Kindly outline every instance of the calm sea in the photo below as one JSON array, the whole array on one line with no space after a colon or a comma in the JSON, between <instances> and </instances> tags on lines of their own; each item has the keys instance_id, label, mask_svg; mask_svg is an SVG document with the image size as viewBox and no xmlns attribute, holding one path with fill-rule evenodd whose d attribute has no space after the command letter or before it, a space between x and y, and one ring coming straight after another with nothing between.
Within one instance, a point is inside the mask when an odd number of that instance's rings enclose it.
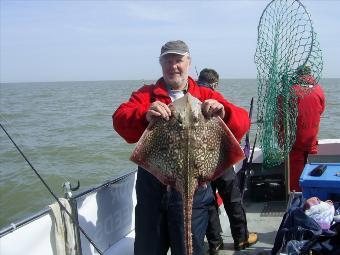
<instances>
[{"instance_id":1,"label":"calm sea","mask_svg":"<svg viewBox=\"0 0 340 255\"><path fill-rule=\"evenodd\" d=\"M63 196L62 184L67 181L75 183L78 179L81 184L80 191L92 187L127 171L135 169L135 165L128 160L134 145L129 145L113 131L111 115L118 105L129 98L131 92L137 89L142 85L142 81L97 81L95 82L69 82L0 84L0 121L34 166L55 192L59 196ZM0 131L0 228L8 224L40 210L46 205L54 202L45 188L2 131ZM340 79L325 79L321 81L327 97L327 107L322 120L319 138L340 138ZM257 94L256 80L250 79L241 79L233 80L221 80L219 90L229 101L249 109L250 99ZM255 127L252 127L251 135L255 134Z\"/></svg>"}]
</instances>

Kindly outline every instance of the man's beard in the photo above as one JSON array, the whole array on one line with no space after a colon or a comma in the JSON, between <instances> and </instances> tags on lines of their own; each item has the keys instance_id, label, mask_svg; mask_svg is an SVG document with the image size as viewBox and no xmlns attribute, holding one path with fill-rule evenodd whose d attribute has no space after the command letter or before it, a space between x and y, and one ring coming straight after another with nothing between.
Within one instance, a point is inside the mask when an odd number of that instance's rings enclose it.
<instances>
[{"instance_id":1,"label":"man's beard","mask_svg":"<svg viewBox=\"0 0 340 255\"><path fill-rule=\"evenodd\" d=\"M174 89L179 89L184 83L185 85L187 81L187 77L181 77L178 79L165 79L166 84L169 85Z\"/></svg>"}]
</instances>

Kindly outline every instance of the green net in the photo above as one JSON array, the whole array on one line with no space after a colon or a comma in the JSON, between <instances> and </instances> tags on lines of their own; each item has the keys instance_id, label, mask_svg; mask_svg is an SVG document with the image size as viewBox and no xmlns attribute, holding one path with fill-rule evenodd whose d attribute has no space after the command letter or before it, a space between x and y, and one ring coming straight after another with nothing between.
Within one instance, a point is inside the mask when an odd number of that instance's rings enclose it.
<instances>
[{"instance_id":1,"label":"green net","mask_svg":"<svg viewBox=\"0 0 340 255\"><path fill-rule=\"evenodd\" d=\"M323 65L321 52L312 23L311 19L305 8L300 1L288 0L273 0L265 8L259 21L257 45L255 56L255 61L257 68L258 95L257 110L258 134L261 148L263 152L264 159L263 163L265 168L281 164L289 153L295 140L296 123L297 113L297 97L292 86L297 84L299 75L304 74L308 74L314 76L316 83L319 80ZM304 86L302 82L297 86ZM304 91L308 94L308 88Z\"/></svg>"}]
</instances>

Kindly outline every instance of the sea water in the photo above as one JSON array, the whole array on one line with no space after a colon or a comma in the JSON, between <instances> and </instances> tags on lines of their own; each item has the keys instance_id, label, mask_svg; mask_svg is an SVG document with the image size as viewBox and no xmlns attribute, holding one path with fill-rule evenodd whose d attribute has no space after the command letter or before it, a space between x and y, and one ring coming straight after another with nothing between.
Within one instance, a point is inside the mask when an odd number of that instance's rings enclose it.
<instances>
[{"instance_id":1,"label":"sea water","mask_svg":"<svg viewBox=\"0 0 340 255\"><path fill-rule=\"evenodd\" d=\"M50 186L57 196L63 196L62 184L67 181L76 184L78 179L81 185L80 191L87 189L130 170L134 170L136 166L128 159L135 145L127 144L112 128L112 114L119 105L130 97L131 93L143 85L143 81L90 81L84 82L17 83L0 83L0 122L4 126L35 168ZM0 228L18 220L42 209L47 205L54 202L52 197L32 170L15 148L2 130L0 131ZM323 79L321 82L327 98L327 106L321 122L319 138L340 138L340 79ZM218 90L230 101L249 110L251 97L255 98L254 107L256 111L257 84L255 79L226 79L221 81ZM252 141L256 131L255 123L251 130L250 135ZM256 112L252 119L256 121Z\"/></svg>"}]
</instances>

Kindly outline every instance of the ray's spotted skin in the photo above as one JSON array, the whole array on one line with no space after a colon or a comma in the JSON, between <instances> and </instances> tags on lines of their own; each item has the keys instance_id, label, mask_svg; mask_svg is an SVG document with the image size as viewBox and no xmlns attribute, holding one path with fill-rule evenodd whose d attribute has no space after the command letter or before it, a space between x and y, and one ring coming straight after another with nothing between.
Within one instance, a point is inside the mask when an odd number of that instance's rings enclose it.
<instances>
[{"instance_id":1,"label":"ray's spotted skin","mask_svg":"<svg viewBox=\"0 0 340 255\"><path fill-rule=\"evenodd\" d=\"M219 117L207 118L204 117L201 110L201 102L196 98L187 93L185 96L175 101L169 106L172 112L168 121L160 117L156 122L149 125L138 142L134 150L130 159L147 170L165 185L170 185L180 192L183 202L184 228L186 251L187 255L192 255L192 244L191 223L193 198L195 191L199 185L203 185L207 182L215 179L222 175L223 171L244 158L243 150L231 132L225 124Z\"/></svg>"}]
</instances>

